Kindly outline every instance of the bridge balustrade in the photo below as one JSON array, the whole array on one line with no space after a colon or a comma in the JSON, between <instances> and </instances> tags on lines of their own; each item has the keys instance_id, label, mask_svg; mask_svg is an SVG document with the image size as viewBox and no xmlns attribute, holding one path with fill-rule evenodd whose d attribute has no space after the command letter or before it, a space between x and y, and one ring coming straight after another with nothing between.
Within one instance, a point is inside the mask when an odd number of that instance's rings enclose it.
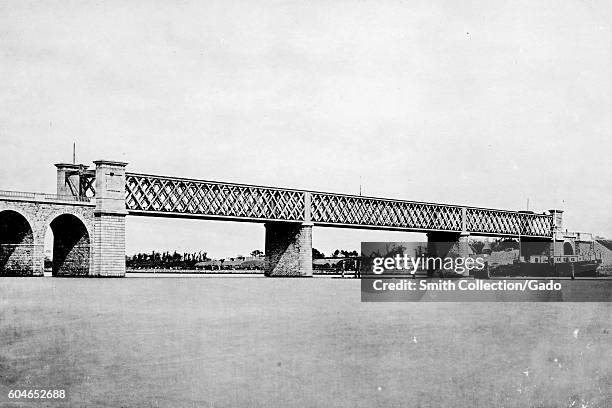
<instances>
[{"instance_id":1,"label":"bridge balustrade","mask_svg":"<svg viewBox=\"0 0 612 408\"><path fill-rule=\"evenodd\" d=\"M14 198L30 200L35 201L50 201L89 202L91 201L89 197L85 197L70 195L63 195L44 193L25 192L19 191L0 190L0 197L9 198Z\"/></svg>"}]
</instances>

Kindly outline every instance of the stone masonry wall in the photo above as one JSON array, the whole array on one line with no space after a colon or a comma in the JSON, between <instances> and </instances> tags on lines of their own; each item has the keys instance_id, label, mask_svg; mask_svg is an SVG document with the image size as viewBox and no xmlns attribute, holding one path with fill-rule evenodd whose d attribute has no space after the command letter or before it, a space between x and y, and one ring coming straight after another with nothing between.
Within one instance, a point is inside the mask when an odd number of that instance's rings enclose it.
<instances>
[{"instance_id":1,"label":"stone masonry wall","mask_svg":"<svg viewBox=\"0 0 612 408\"><path fill-rule=\"evenodd\" d=\"M95 214L94 225L94 241L93 258L94 268L92 272L92 276L104 276L113 277L125 275L125 216L112 214Z\"/></svg>"},{"instance_id":2,"label":"stone masonry wall","mask_svg":"<svg viewBox=\"0 0 612 408\"><path fill-rule=\"evenodd\" d=\"M265 276L312 276L312 225L306 224L276 223L266 223L265 250L266 257L265 262Z\"/></svg>"},{"instance_id":3,"label":"stone masonry wall","mask_svg":"<svg viewBox=\"0 0 612 408\"><path fill-rule=\"evenodd\" d=\"M53 202L47 201L43 202L18 198L12 199L0 198L0 213L5 210L12 210L23 216L27 221L32 231L33 242L23 242L24 245L17 254L11 256L12 267L22 271L24 275L42 276L44 269L44 242L46 232L52 221L62 214L72 214L82 222L86 229L89 237L93 237L93 217L94 205L89 203L78 203ZM88 249L82 247L80 251L88 251L91 255L91 246ZM91 263L84 268L89 271ZM17 264L25 266L19 268Z\"/></svg>"}]
</instances>

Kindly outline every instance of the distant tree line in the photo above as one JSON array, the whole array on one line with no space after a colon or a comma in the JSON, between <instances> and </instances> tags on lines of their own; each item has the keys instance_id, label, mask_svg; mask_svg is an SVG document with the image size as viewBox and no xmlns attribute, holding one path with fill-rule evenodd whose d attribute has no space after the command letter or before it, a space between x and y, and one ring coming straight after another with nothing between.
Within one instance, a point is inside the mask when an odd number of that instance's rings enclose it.
<instances>
[{"instance_id":1,"label":"distant tree line","mask_svg":"<svg viewBox=\"0 0 612 408\"><path fill-rule=\"evenodd\" d=\"M162 268L185 269L192 269L199 262L208 260L206 252L179 253L175 251L172 253L168 252L158 252L154 251L150 253L140 253L130 256L126 256L126 266L129 268Z\"/></svg>"},{"instance_id":2,"label":"distant tree line","mask_svg":"<svg viewBox=\"0 0 612 408\"><path fill-rule=\"evenodd\" d=\"M199 262L210 261L211 259L207 257L207 252L202 251L189 253L178 253L176 250L172 253L168 251L162 252L153 251L150 253L140 253L130 256L126 256L126 267L130 268L139 269L157 268L158 269L194 269ZM249 254L253 257L260 258L265 254L259 249L253 251ZM237 255L238 259L243 255Z\"/></svg>"},{"instance_id":3,"label":"distant tree line","mask_svg":"<svg viewBox=\"0 0 612 408\"><path fill-rule=\"evenodd\" d=\"M211 260L204 251L186 253L172 252L168 251L162 252L153 251L150 253L138 253L130 256L126 256L126 267L136 269L145 269L149 268L166 269L194 269L197 263ZM344 250L336 249L330 256L334 258L347 257L356 257L360 254L355 250ZM313 259L320 259L325 258L325 254L317 249L313 247L312 254ZM254 250L249 254L255 258L265 256L262 250ZM236 256L241 258L241 255Z\"/></svg>"},{"instance_id":4,"label":"distant tree line","mask_svg":"<svg viewBox=\"0 0 612 408\"><path fill-rule=\"evenodd\" d=\"M346 257L355 257L359 256L359 253L355 250L350 251L346 250L341 250L337 249L332 253L331 257L336 258L341 257L339 256ZM312 252L312 258L315 259L320 259L325 258L325 254L313 247Z\"/></svg>"}]
</instances>

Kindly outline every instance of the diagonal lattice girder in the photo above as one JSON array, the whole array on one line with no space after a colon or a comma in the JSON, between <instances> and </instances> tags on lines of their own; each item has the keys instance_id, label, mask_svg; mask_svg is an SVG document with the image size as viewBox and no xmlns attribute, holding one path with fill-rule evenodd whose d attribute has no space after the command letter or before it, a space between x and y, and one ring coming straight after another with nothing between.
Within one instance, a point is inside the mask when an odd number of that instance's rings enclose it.
<instances>
[{"instance_id":1,"label":"diagonal lattice girder","mask_svg":"<svg viewBox=\"0 0 612 408\"><path fill-rule=\"evenodd\" d=\"M484 209L429 203L424 203L323 193L312 193L311 204L312 221L316 223L345 225L427 231L451 231L490 235L518 235L550 238L552 233L552 219L550 215Z\"/></svg>"},{"instance_id":2,"label":"diagonal lattice girder","mask_svg":"<svg viewBox=\"0 0 612 408\"><path fill-rule=\"evenodd\" d=\"M126 174L126 206L128 210L141 212L226 217L252 219L296 221L302 221L304 212L304 192L293 190L287 190L264 187L178 179L155 176L132 174Z\"/></svg>"},{"instance_id":3,"label":"diagonal lattice girder","mask_svg":"<svg viewBox=\"0 0 612 408\"><path fill-rule=\"evenodd\" d=\"M461 217L462 211L461 207L428 204L400 201L321 193L312 193L311 204L312 222L384 227L402 228L420 230L451 230L461 231L462 222Z\"/></svg>"},{"instance_id":4,"label":"diagonal lattice girder","mask_svg":"<svg viewBox=\"0 0 612 408\"><path fill-rule=\"evenodd\" d=\"M467 230L474 233L478 232L482 233L497 234L516 235L540 237L550 237L552 233L552 217L548 215L484 209L467 208Z\"/></svg>"},{"instance_id":5,"label":"diagonal lattice girder","mask_svg":"<svg viewBox=\"0 0 612 408\"><path fill-rule=\"evenodd\" d=\"M489 235L519 235L533 237L548 238L552 236L553 227L551 215L438 204L295 190L260 186L245 185L126 173L126 207L131 214L164 215L170 216L177 215L249 220L296 221L312 221L315 225L348 226L370 228L410 230L415 231L450 231ZM307 210L306 202L310 203Z\"/></svg>"}]
</instances>

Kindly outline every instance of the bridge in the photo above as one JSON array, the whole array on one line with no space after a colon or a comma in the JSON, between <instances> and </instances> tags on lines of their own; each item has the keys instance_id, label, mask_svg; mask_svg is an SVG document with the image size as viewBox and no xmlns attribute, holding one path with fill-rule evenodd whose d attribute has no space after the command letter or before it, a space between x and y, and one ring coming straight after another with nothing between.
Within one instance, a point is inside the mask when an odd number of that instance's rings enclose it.
<instances>
[{"instance_id":1,"label":"bridge","mask_svg":"<svg viewBox=\"0 0 612 408\"><path fill-rule=\"evenodd\" d=\"M47 228L51 228L54 237L53 276L125 276L125 216L178 217L261 223L265 226L265 275L270 276L312 276L312 226L405 231L426 233L430 242L455 242L465 246L468 236L520 237L525 240L563 243L562 210L553 210L540 214L527 211L515 211L351 195L181 178L126 172L127 163L99 159L92 170L84 164L57 164L57 192L52 194L0 191L0 275L42 276L44 268L44 241Z\"/></svg>"}]
</instances>

